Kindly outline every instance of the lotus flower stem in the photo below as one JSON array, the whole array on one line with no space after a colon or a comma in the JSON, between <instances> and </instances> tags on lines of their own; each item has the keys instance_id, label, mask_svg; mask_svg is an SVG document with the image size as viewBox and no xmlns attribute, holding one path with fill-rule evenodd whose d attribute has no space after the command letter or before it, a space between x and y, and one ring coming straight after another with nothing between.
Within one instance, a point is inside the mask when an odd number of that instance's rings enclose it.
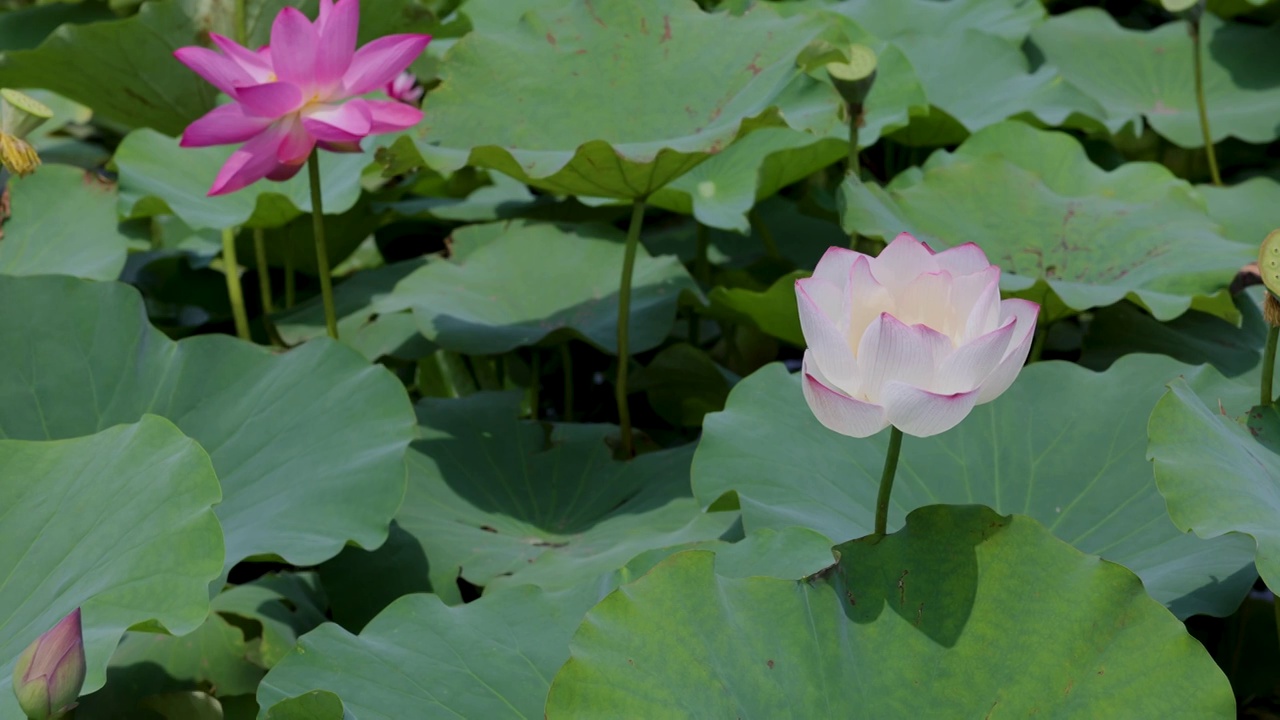
<instances>
[{"instance_id":1,"label":"lotus flower stem","mask_svg":"<svg viewBox=\"0 0 1280 720\"><path fill-rule=\"evenodd\" d=\"M320 279L327 333L333 339L339 339L331 275L324 231L322 196L318 154L318 150L314 149L308 159L308 167L312 207L313 227L317 264Z\"/></svg>"},{"instance_id":2,"label":"lotus flower stem","mask_svg":"<svg viewBox=\"0 0 1280 720\"><path fill-rule=\"evenodd\" d=\"M235 232L233 228L224 228L222 232L222 252L225 278L237 336L242 340L251 341L251 339L241 283L235 243Z\"/></svg>"},{"instance_id":3,"label":"lotus flower stem","mask_svg":"<svg viewBox=\"0 0 1280 720\"><path fill-rule=\"evenodd\" d=\"M874 536L881 537L887 534L887 520L889 505L889 501L898 463L904 433L895 426L891 426L889 444L877 498L874 532Z\"/></svg>"},{"instance_id":4,"label":"lotus flower stem","mask_svg":"<svg viewBox=\"0 0 1280 720\"><path fill-rule=\"evenodd\" d=\"M1276 362L1278 340L1280 340L1280 301L1268 290L1264 301L1263 314L1268 326L1268 333L1262 363L1261 392L1260 404L1265 407L1273 405L1275 401L1273 385Z\"/></svg>"},{"instance_id":5,"label":"lotus flower stem","mask_svg":"<svg viewBox=\"0 0 1280 720\"><path fill-rule=\"evenodd\" d=\"M695 278L704 286L709 286L711 281L711 270L708 255L710 230L705 224L699 222L696 226L696 252L694 268Z\"/></svg>"},{"instance_id":6,"label":"lotus flower stem","mask_svg":"<svg viewBox=\"0 0 1280 720\"><path fill-rule=\"evenodd\" d=\"M848 154L846 170L846 175L857 177L860 181L863 177L859 160L859 149L858 126L862 119L862 107L849 104L848 109Z\"/></svg>"},{"instance_id":7,"label":"lotus flower stem","mask_svg":"<svg viewBox=\"0 0 1280 720\"><path fill-rule=\"evenodd\" d=\"M295 305L296 299L296 277L292 255L286 252L284 263L285 281L285 308L291 308Z\"/></svg>"},{"instance_id":8,"label":"lotus flower stem","mask_svg":"<svg viewBox=\"0 0 1280 720\"><path fill-rule=\"evenodd\" d=\"M272 296L272 288L266 254L264 231L260 228L254 228L253 233L253 241L259 281L259 291L263 312L268 314L274 312Z\"/></svg>"},{"instance_id":9,"label":"lotus flower stem","mask_svg":"<svg viewBox=\"0 0 1280 720\"><path fill-rule=\"evenodd\" d=\"M1223 185L1217 162L1216 155L1211 135L1204 88L1201 34L1201 12L1193 12L1189 18L1190 32L1193 48L1193 63L1195 91L1200 123L1212 183L1216 186Z\"/></svg>"},{"instance_id":10,"label":"lotus flower stem","mask_svg":"<svg viewBox=\"0 0 1280 720\"><path fill-rule=\"evenodd\" d=\"M621 432L621 452L623 458L631 458L634 451L631 421L628 403L627 381L629 365L629 322L632 279L635 261L644 214L644 199L637 198L634 202L625 247L624 261L619 294L619 308L617 340L618 368L615 389L615 397L617 405Z\"/></svg>"}]
</instances>

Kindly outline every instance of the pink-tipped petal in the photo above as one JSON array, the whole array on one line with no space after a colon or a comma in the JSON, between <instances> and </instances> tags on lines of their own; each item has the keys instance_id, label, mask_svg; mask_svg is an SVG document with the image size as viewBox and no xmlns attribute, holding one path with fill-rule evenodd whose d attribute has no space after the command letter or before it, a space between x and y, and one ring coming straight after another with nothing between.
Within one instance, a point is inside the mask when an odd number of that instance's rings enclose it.
<instances>
[{"instance_id":1,"label":"pink-tipped petal","mask_svg":"<svg viewBox=\"0 0 1280 720\"><path fill-rule=\"evenodd\" d=\"M234 152L220 170L208 194L210 197L234 192L264 178L278 166L277 152L279 147L288 130L277 124L269 127Z\"/></svg>"},{"instance_id":2,"label":"pink-tipped petal","mask_svg":"<svg viewBox=\"0 0 1280 720\"><path fill-rule=\"evenodd\" d=\"M368 135L372 129L372 117L365 101L361 99L354 99L340 105L319 106L306 110L302 122L308 131L317 139L330 142L357 142Z\"/></svg>"},{"instance_id":3,"label":"pink-tipped petal","mask_svg":"<svg viewBox=\"0 0 1280 720\"><path fill-rule=\"evenodd\" d=\"M894 310L894 301L888 291L875 278L870 269L871 258L865 255L857 254L844 282L844 293L840 315L843 322L842 328L850 347L858 348L868 327L884 312Z\"/></svg>"},{"instance_id":4,"label":"pink-tipped petal","mask_svg":"<svg viewBox=\"0 0 1280 720\"><path fill-rule=\"evenodd\" d=\"M1007 353L1011 340L1015 334L1015 320L1010 319L1005 325L957 348L941 361L936 372L932 390L945 394L971 391L979 388L1001 362Z\"/></svg>"},{"instance_id":5,"label":"pink-tipped petal","mask_svg":"<svg viewBox=\"0 0 1280 720\"><path fill-rule=\"evenodd\" d=\"M958 276L980 272L991 265L982 249L976 243L970 242L934 254L934 259L938 264L940 268L949 272L954 276Z\"/></svg>"},{"instance_id":6,"label":"pink-tipped petal","mask_svg":"<svg viewBox=\"0 0 1280 720\"><path fill-rule=\"evenodd\" d=\"M888 313L882 313L868 328L861 340L857 355L862 394L874 402L883 402L880 393L888 382L901 382L916 386L929 386L932 381L935 369L940 361L952 348L950 339L936 331L922 325L907 326Z\"/></svg>"},{"instance_id":7,"label":"pink-tipped petal","mask_svg":"<svg viewBox=\"0 0 1280 720\"><path fill-rule=\"evenodd\" d=\"M857 392L859 387L857 362L852 350L834 320L810 294L809 289L821 290L830 285L826 282L811 279L796 281L797 304L803 335L809 348L806 355L836 387L847 393ZM830 289L838 294L838 289Z\"/></svg>"},{"instance_id":8,"label":"pink-tipped petal","mask_svg":"<svg viewBox=\"0 0 1280 720\"><path fill-rule=\"evenodd\" d=\"M273 24L271 32L272 63L276 74L280 80L311 90L315 85L318 51L318 38L314 27L304 14L296 8L286 6L278 14Z\"/></svg>"},{"instance_id":9,"label":"pink-tipped petal","mask_svg":"<svg viewBox=\"0 0 1280 720\"><path fill-rule=\"evenodd\" d=\"M302 123L293 119L288 125L277 152L277 158L279 162L285 165L300 167L305 163L315 144L316 140L306 129ZM272 179L277 179L273 176L268 175Z\"/></svg>"},{"instance_id":10,"label":"pink-tipped petal","mask_svg":"<svg viewBox=\"0 0 1280 720\"><path fill-rule=\"evenodd\" d=\"M355 52L359 19L359 9L358 0L340 0L326 11L327 2L322 2L320 18L317 24L319 46L316 59L315 78L317 85L324 90L331 91L340 87L343 77L350 65Z\"/></svg>"},{"instance_id":11,"label":"pink-tipped petal","mask_svg":"<svg viewBox=\"0 0 1280 720\"><path fill-rule=\"evenodd\" d=\"M254 78L237 63L225 56L203 47L182 47L173 52L177 59L224 93L236 99L236 89L241 86L254 84Z\"/></svg>"},{"instance_id":12,"label":"pink-tipped petal","mask_svg":"<svg viewBox=\"0 0 1280 720\"><path fill-rule=\"evenodd\" d=\"M876 257L871 266L871 271L879 282L895 294L902 291L911 280L923 273L935 272L940 269L931 250L908 233L901 233Z\"/></svg>"},{"instance_id":13,"label":"pink-tipped petal","mask_svg":"<svg viewBox=\"0 0 1280 720\"><path fill-rule=\"evenodd\" d=\"M256 52L242 46L230 39L216 33L210 33L210 38L226 55L228 59L235 63L258 84L272 81L274 72L270 64L269 55L260 51Z\"/></svg>"},{"instance_id":14,"label":"pink-tipped petal","mask_svg":"<svg viewBox=\"0 0 1280 720\"><path fill-rule=\"evenodd\" d=\"M802 386L804 396L812 412L822 425L839 434L857 438L870 437L888 426L884 410L881 406L855 399L836 390L824 383L821 375L812 362L811 351L806 351L802 365Z\"/></svg>"},{"instance_id":15,"label":"pink-tipped petal","mask_svg":"<svg viewBox=\"0 0 1280 720\"><path fill-rule=\"evenodd\" d=\"M430 36L414 34L400 34L378 38L357 50L343 79L344 90L351 95L358 95L382 88L417 59L430 40Z\"/></svg>"},{"instance_id":16,"label":"pink-tipped petal","mask_svg":"<svg viewBox=\"0 0 1280 720\"><path fill-rule=\"evenodd\" d=\"M274 121L270 118L258 117L245 115L242 106L237 103L229 103L215 108L189 125L184 131L180 143L181 147L201 147L245 142L264 130Z\"/></svg>"},{"instance_id":17,"label":"pink-tipped petal","mask_svg":"<svg viewBox=\"0 0 1280 720\"><path fill-rule=\"evenodd\" d=\"M906 383L890 382L884 387L882 400L888 421L906 434L918 437L927 437L941 433L954 427L966 417L976 404L979 391L951 394L934 393Z\"/></svg>"},{"instance_id":18,"label":"pink-tipped petal","mask_svg":"<svg viewBox=\"0 0 1280 720\"><path fill-rule=\"evenodd\" d=\"M1011 386L1022 368L1029 353L1039 312L1039 304L1021 299L1012 299L1001 302L1002 319L1013 321L1013 332L1003 359L984 380L979 390L977 403L985 403L995 399Z\"/></svg>"},{"instance_id":19,"label":"pink-tipped petal","mask_svg":"<svg viewBox=\"0 0 1280 720\"><path fill-rule=\"evenodd\" d=\"M850 269L859 258L870 259L861 253L841 247L832 246L824 254L815 267L812 277L839 285L843 285L848 279Z\"/></svg>"},{"instance_id":20,"label":"pink-tipped petal","mask_svg":"<svg viewBox=\"0 0 1280 720\"><path fill-rule=\"evenodd\" d=\"M269 118L280 118L296 111L303 105L303 92L298 86L287 82L272 82L240 88L238 92L239 100L248 115Z\"/></svg>"},{"instance_id":21,"label":"pink-tipped petal","mask_svg":"<svg viewBox=\"0 0 1280 720\"><path fill-rule=\"evenodd\" d=\"M412 127L422 120L423 114L419 109L401 102L390 100L367 100L363 102L370 112L372 124L370 134L377 134L400 131Z\"/></svg>"}]
</instances>

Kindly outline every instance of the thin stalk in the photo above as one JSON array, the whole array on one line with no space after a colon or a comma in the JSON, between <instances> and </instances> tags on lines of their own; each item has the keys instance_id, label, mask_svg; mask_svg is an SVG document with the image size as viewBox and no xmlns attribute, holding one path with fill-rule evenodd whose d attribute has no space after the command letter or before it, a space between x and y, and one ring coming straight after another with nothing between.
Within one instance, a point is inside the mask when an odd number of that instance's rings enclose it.
<instances>
[{"instance_id":1,"label":"thin stalk","mask_svg":"<svg viewBox=\"0 0 1280 720\"><path fill-rule=\"evenodd\" d=\"M270 314L274 312L271 281L266 254L264 232L261 228L254 228L253 233L253 240L258 277L260 298L264 314Z\"/></svg>"},{"instance_id":2,"label":"thin stalk","mask_svg":"<svg viewBox=\"0 0 1280 720\"><path fill-rule=\"evenodd\" d=\"M225 278L237 336L243 340L251 341L251 338L241 285L235 245L235 233L233 228L224 228L222 232L222 252Z\"/></svg>"},{"instance_id":3,"label":"thin stalk","mask_svg":"<svg viewBox=\"0 0 1280 720\"><path fill-rule=\"evenodd\" d=\"M890 496L896 472L903 437L903 433L896 426L892 426L888 449L877 498L874 532L875 536L883 536L887 534L887 519Z\"/></svg>"},{"instance_id":4,"label":"thin stalk","mask_svg":"<svg viewBox=\"0 0 1280 720\"><path fill-rule=\"evenodd\" d=\"M569 343L565 342L559 346L564 386L564 422L573 422L574 379L571 354Z\"/></svg>"},{"instance_id":5,"label":"thin stalk","mask_svg":"<svg viewBox=\"0 0 1280 720\"><path fill-rule=\"evenodd\" d=\"M618 409L621 432L621 451L623 459L632 457L634 448L628 398L627 384L629 365L629 322L632 280L635 261L644 214L644 200L637 197L634 201L627 236L619 295L619 310L617 336L618 367L615 389L615 398Z\"/></svg>"},{"instance_id":6,"label":"thin stalk","mask_svg":"<svg viewBox=\"0 0 1280 720\"><path fill-rule=\"evenodd\" d=\"M772 259L781 259L781 254L771 231L760 217L757 209L753 207L748 213L748 219L750 226L760 238L768 256Z\"/></svg>"},{"instance_id":7,"label":"thin stalk","mask_svg":"<svg viewBox=\"0 0 1280 720\"><path fill-rule=\"evenodd\" d=\"M285 308L292 308L296 302L296 276L292 254L286 253L284 264L285 280Z\"/></svg>"},{"instance_id":8,"label":"thin stalk","mask_svg":"<svg viewBox=\"0 0 1280 720\"><path fill-rule=\"evenodd\" d=\"M1273 385L1276 361L1278 339L1280 339L1280 327L1269 327L1262 363L1261 394L1261 405L1265 407L1274 404L1275 400Z\"/></svg>"},{"instance_id":9,"label":"thin stalk","mask_svg":"<svg viewBox=\"0 0 1280 720\"><path fill-rule=\"evenodd\" d=\"M241 45L247 45L246 3L245 0L235 0L233 11L233 36L237 43Z\"/></svg>"},{"instance_id":10,"label":"thin stalk","mask_svg":"<svg viewBox=\"0 0 1280 720\"><path fill-rule=\"evenodd\" d=\"M1214 146L1212 142L1204 88L1201 49L1201 29L1199 13L1189 20L1191 37L1193 45L1193 62L1195 91L1200 123L1212 182L1216 186L1223 186L1218 166Z\"/></svg>"},{"instance_id":11,"label":"thin stalk","mask_svg":"<svg viewBox=\"0 0 1280 720\"><path fill-rule=\"evenodd\" d=\"M711 285L711 270L708 256L709 246L709 227L699 222L696 226L696 242L694 266L694 275L697 282L705 289ZM700 342L700 333L701 319L695 306L690 306L688 321L688 337L690 344L697 346Z\"/></svg>"},{"instance_id":12,"label":"thin stalk","mask_svg":"<svg viewBox=\"0 0 1280 720\"><path fill-rule=\"evenodd\" d=\"M846 175L854 175L862 180L862 171L859 159L859 148L858 129L862 108L849 104L847 108L848 122L848 154L846 168Z\"/></svg>"},{"instance_id":13,"label":"thin stalk","mask_svg":"<svg viewBox=\"0 0 1280 720\"><path fill-rule=\"evenodd\" d=\"M331 275L324 233L323 210L318 154L318 149L312 151L308 161L316 258L320 280L327 332L332 339L338 339L338 330Z\"/></svg>"}]
</instances>

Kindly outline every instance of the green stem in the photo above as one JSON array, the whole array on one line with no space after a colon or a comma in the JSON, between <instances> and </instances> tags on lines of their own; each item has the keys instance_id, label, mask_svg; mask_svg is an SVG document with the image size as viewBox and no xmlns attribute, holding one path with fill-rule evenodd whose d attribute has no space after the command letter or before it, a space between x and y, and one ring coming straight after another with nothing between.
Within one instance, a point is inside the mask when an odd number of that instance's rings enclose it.
<instances>
[{"instance_id":1,"label":"green stem","mask_svg":"<svg viewBox=\"0 0 1280 720\"><path fill-rule=\"evenodd\" d=\"M265 247L264 230L256 227L253 231L253 240L259 283L259 292L264 314L274 313L271 281Z\"/></svg>"},{"instance_id":2,"label":"green stem","mask_svg":"<svg viewBox=\"0 0 1280 720\"><path fill-rule=\"evenodd\" d=\"M573 408L574 392L572 358L569 343L565 342L559 346L563 376L564 390L564 422L573 422Z\"/></svg>"},{"instance_id":3,"label":"green stem","mask_svg":"<svg viewBox=\"0 0 1280 720\"><path fill-rule=\"evenodd\" d=\"M1032 344L1028 354L1027 363L1032 363L1040 360L1047 335L1047 329L1041 324L1037 324L1034 332Z\"/></svg>"},{"instance_id":4,"label":"green stem","mask_svg":"<svg viewBox=\"0 0 1280 720\"><path fill-rule=\"evenodd\" d=\"M234 228L224 228L222 232L222 252L225 278L237 336L243 340L250 341L251 337L244 301L236 253Z\"/></svg>"},{"instance_id":5,"label":"green stem","mask_svg":"<svg viewBox=\"0 0 1280 720\"><path fill-rule=\"evenodd\" d=\"M696 252L694 270L696 279L705 287L711 284L711 271L708 254L709 250L709 228L700 222L696 224Z\"/></svg>"},{"instance_id":6,"label":"green stem","mask_svg":"<svg viewBox=\"0 0 1280 720\"><path fill-rule=\"evenodd\" d=\"M862 111L861 107L850 104L846 106L848 118L848 153L846 169L846 175L855 175L862 180L862 174L859 157L858 125Z\"/></svg>"},{"instance_id":7,"label":"green stem","mask_svg":"<svg viewBox=\"0 0 1280 720\"><path fill-rule=\"evenodd\" d=\"M246 3L245 0L235 0L233 12L233 36L237 43L241 45L247 45Z\"/></svg>"},{"instance_id":8,"label":"green stem","mask_svg":"<svg viewBox=\"0 0 1280 720\"><path fill-rule=\"evenodd\" d=\"M286 254L284 262L285 282L285 308L291 308L295 305L296 299L296 276L291 249Z\"/></svg>"},{"instance_id":9,"label":"green stem","mask_svg":"<svg viewBox=\"0 0 1280 720\"><path fill-rule=\"evenodd\" d=\"M326 327L329 336L334 339L338 339L337 319L334 300L331 274L324 233L323 211L318 149L314 149L308 159L314 235L317 266L320 278L322 300L324 308Z\"/></svg>"},{"instance_id":10,"label":"green stem","mask_svg":"<svg viewBox=\"0 0 1280 720\"><path fill-rule=\"evenodd\" d=\"M1280 339L1280 327L1269 327L1262 363L1261 396L1261 405L1265 407L1274 404L1275 400L1273 389L1273 383L1276 361L1278 339Z\"/></svg>"},{"instance_id":11,"label":"green stem","mask_svg":"<svg viewBox=\"0 0 1280 720\"><path fill-rule=\"evenodd\" d=\"M883 536L887 534L887 520L890 496L897 468L903 436L903 432L893 425L891 431L886 458L878 493L875 518L874 535Z\"/></svg>"},{"instance_id":12,"label":"green stem","mask_svg":"<svg viewBox=\"0 0 1280 720\"><path fill-rule=\"evenodd\" d=\"M1189 20L1193 49L1194 84L1200 123L1212 182L1216 186L1223 186L1218 166L1214 146L1212 142L1205 95L1203 77L1201 43L1201 28L1199 15Z\"/></svg>"},{"instance_id":13,"label":"green stem","mask_svg":"<svg viewBox=\"0 0 1280 720\"><path fill-rule=\"evenodd\" d=\"M644 199L636 198L633 203L632 213L628 230L619 294L619 308L617 338L618 367L615 389L615 398L618 409L621 432L621 453L623 458L632 458L634 448L630 412L629 413L627 384L629 365L629 324L632 278L644 213Z\"/></svg>"},{"instance_id":14,"label":"green stem","mask_svg":"<svg viewBox=\"0 0 1280 720\"><path fill-rule=\"evenodd\" d=\"M771 231L760 217L757 209L753 207L748 213L748 220L751 227L760 238L768 256L772 259L780 259L781 255Z\"/></svg>"}]
</instances>

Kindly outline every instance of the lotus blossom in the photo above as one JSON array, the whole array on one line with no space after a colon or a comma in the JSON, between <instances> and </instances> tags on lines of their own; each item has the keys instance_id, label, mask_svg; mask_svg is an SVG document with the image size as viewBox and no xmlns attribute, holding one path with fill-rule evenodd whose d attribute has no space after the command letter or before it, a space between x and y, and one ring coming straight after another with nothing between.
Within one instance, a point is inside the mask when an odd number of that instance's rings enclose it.
<instances>
[{"instance_id":1,"label":"lotus blossom","mask_svg":"<svg viewBox=\"0 0 1280 720\"><path fill-rule=\"evenodd\" d=\"M212 196L233 192L261 179L286 180L296 174L316 146L330 151L357 152L364 136L404 130L422 120L421 110L401 102L358 97L387 86L421 54L431 37L414 33L384 36L356 50L359 12L358 0L320 0L319 18L313 23L294 7L284 7L273 22L270 45L253 51L215 33L209 35L221 52L201 47L184 47L174 52L177 58L232 99L186 127L180 145L190 147L243 143L224 164L208 194Z\"/></svg>"},{"instance_id":2,"label":"lotus blossom","mask_svg":"<svg viewBox=\"0 0 1280 720\"><path fill-rule=\"evenodd\" d=\"M418 82L417 78L411 73L406 71L401 73L386 86L386 92L389 97L399 101L416 107L420 105L425 90Z\"/></svg>"},{"instance_id":3,"label":"lotus blossom","mask_svg":"<svg viewBox=\"0 0 1280 720\"><path fill-rule=\"evenodd\" d=\"M877 258L833 246L821 259L811 277L795 282L802 330L808 345L802 364L804 396L818 420L832 431L854 437L868 437L891 425L912 436L927 437L953 428L977 405L993 400L1012 384L1028 355L1039 308L1036 303L1018 299L1001 300L999 290L1000 269L989 263L981 248L971 243L937 253L905 232L892 241Z\"/></svg>"},{"instance_id":4,"label":"lotus blossom","mask_svg":"<svg viewBox=\"0 0 1280 720\"><path fill-rule=\"evenodd\" d=\"M34 720L46 720L61 716L75 706L83 685L86 673L86 659L83 646L81 611L77 608L29 645L19 657L13 672L14 689L20 706L26 715Z\"/></svg>"}]
</instances>

